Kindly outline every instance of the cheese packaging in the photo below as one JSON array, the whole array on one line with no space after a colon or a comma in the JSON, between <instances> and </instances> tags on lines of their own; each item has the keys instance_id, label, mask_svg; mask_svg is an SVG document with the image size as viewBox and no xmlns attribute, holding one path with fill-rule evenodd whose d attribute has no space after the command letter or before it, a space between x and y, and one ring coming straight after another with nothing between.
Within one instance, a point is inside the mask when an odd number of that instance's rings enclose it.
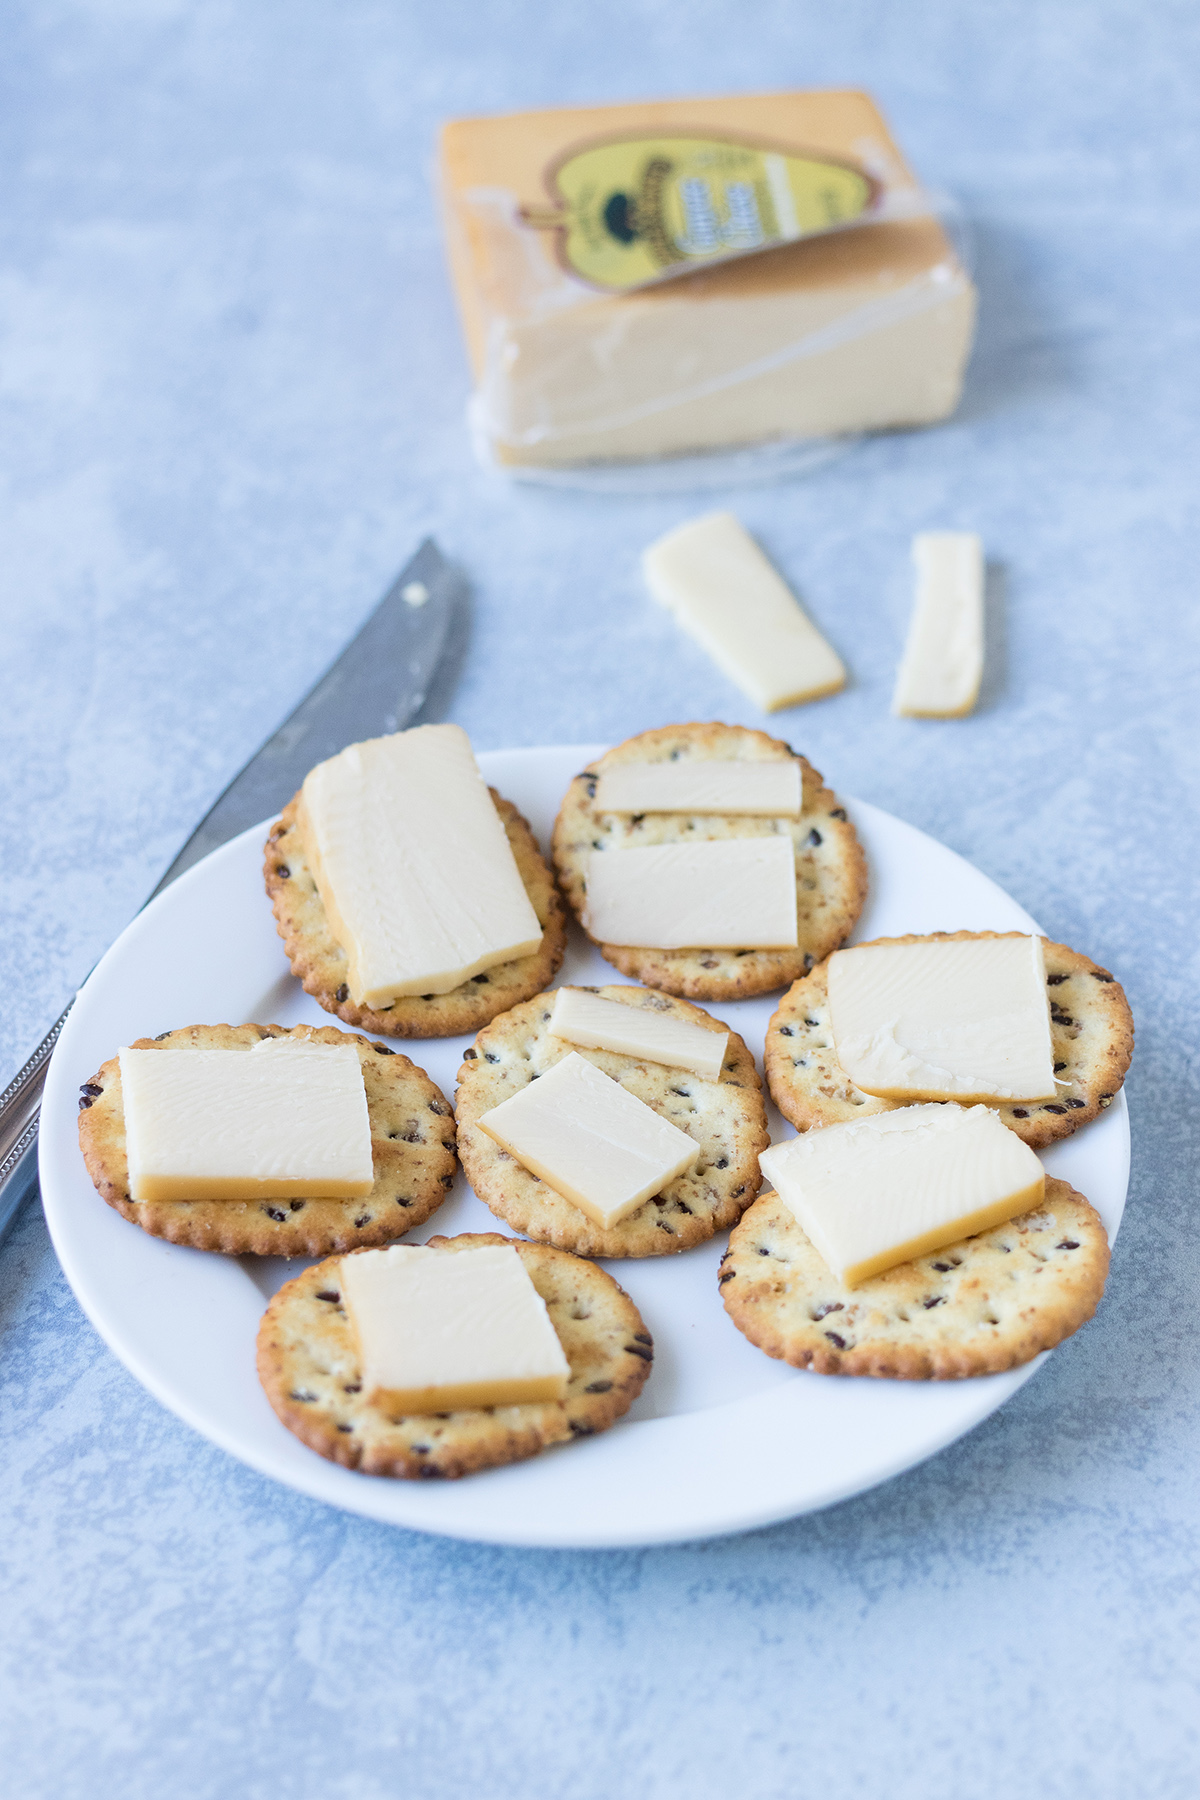
<instances>
[{"instance_id":1,"label":"cheese packaging","mask_svg":"<svg viewBox=\"0 0 1200 1800\"><path fill-rule=\"evenodd\" d=\"M894 1100L1051 1101L1056 1093L1042 939L1017 935L869 944L835 952L829 960L828 985L831 1025L838 1062L862 1092Z\"/></svg>"},{"instance_id":2,"label":"cheese packaging","mask_svg":"<svg viewBox=\"0 0 1200 1800\"><path fill-rule=\"evenodd\" d=\"M593 852L589 859L584 924L590 936L602 943L659 948L795 948L798 938L795 856L790 836L773 835Z\"/></svg>"},{"instance_id":3,"label":"cheese packaging","mask_svg":"<svg viewBox=\"0 0 1200 1800\"><path fill-rule=\"evenodd\" d=\"M670 1012L659 1012L638 1004L628 1004L579 988L564 987L557 990L549 1026L551 1034L583 1048L603 1050L689 1071L707 1080L719 1081L729 1034L678 1018Z\"/></svg>"},{"instance_id":4,"label":"cheese packaging","mask_svg":"<svg viewBox=\"0 0 1200 1800\"><path fill-rule=\"evenodd\" d=\"M750 761L689 759L676 762L618 763L600 769L593 802L595 812L638 815L657 812L705 815L784 817L799 818L802 808L802 771L798 759Z\"/></svg>"},{"instance_id":5,"label":"cheese packaging","mask_svg":"<svg viewBox=\"0 0 1200 1800\"><path fill-rule=\"evenodd\" d=\"M923 1105L904 1108L815 1130L761 1153L760 1166L836 1278L852 1287L889 1268L995 1226L1042 1203L1045 1175L1036 1154L984 1106Z\"/></svg>"},{"instance_id":6,"label":"cheese packaging","mask_svg":"<svg viewBox=\"0 0 1200 1800\"><path fill-rule=\"evenodd\" d=\"M913 555L917 576L914 609L893 699L893 713L904 717L961 717L971 712L977 700L982 676L984 652L984 565L981 541L976 534L957 532L925 532L913 538Z\"/></svg>"},{"instance_id":7,"label":"cheese packaging","mask_svg":"<svg viewBox=\"0 0 1200 1800\"><path fill-rule=\"evenodd\" d=\"M498 1245L450 1251L424 1246L397 1246L344 1257L339 1268L341 1295L358 1348L365 1399L404 1415L563 1400L571 1370L544 1303L515 1249Z\"/></svg>"},{"instance_id":8,"label":"cheese packaging","mask_svg":"<svg viewBox=\"0 0 1200 1800\"><path fill-rule=\"evenodd\" d=\"M163 1050L122 1048L119 1059L132 1201L215 1200L249 1201L285 1197L360 1197L370 1193L374 1183L370 1126L361 1067L355 1047L314 1043L288 1038L267 1038L246 1049L186 1045Z\"/></svg>"},{"instance_id":9,"label":"cheese packaging","mask_svg":"<svg viewBox=\"0 0 1200 1800\"><path fill-rule=\"evenodd\" d=\"M524 887L502 823L478 769L466 734L453 724L425 726L356 744L314 768L303 783L300 822L306 851L333 934L347 954L347 987L355 1004L384 1009L401 996L447 993L478 972L531 953L541 942L542 930Z\"/></svg>"},{"instance_id":10,"label":"cheese packaging","mask_svg":"<svg viewBox=\"0 0 1200 1800\"><path fill-rule=\"evenodd\" d=\"M671 611L682 628L701 644L724 674L766 712L828 695L843 688L846 676L840 658L808 618L763 553L733 515L723 511L693 520L671 531L643 552L643 573L652 596Z\"/></svg>"},{"instance_id":11,"label":"cheese packaging","mask_svg":"<svg viewBox=\"0 0 1200 1800\"><path fill-rule=\"evenodd\" d=\"M573 1051L511 1097L480 1116L479 1126L523 1165L606 1230L615 1225L692 1166L699 1154L699 1144L577 1053Z\"/></svg>"},{"instance_id":12,"label":"cheese packaging","mask_svg":"<svg viewBox=\"0 0 1200 1800\"><path fill-rule=\"evenodd\" d=\"M549 469L925 424L945 417L957 403L974 323L975 291L961 261L868 95L834 90L674 100L454 120L441 133L440 174L449 259L476 384L472 412L478 443L500 465Z\"/></svg>"}]
</instances>

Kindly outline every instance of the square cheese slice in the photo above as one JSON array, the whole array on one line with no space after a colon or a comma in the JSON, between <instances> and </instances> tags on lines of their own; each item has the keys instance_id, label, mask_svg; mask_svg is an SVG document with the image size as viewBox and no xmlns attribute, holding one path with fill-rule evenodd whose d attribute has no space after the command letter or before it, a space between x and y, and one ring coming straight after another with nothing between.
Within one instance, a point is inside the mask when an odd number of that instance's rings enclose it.
<instances>
[{"instance_id":1,"label":"square cheese slice","mask_svg":"<svg viewBox=\"0 0 1200 1800\"><path fill-rule=\"evenodd\" d=\"M342 1297L358 1347L364 1394L369 1401L408 1415L564 1399L571 1370L546 1308L516 1250L498 1244L453 1251L423 1246L400 1246L363 1252L342 1260L339 1273Z\"/></svg>"},{"instance_id":2,"label":"square cheese slice","mask_svg":"<svg viewBox=\"0 0 1200 1800\"><path fill-rule=\"evenodd\" d=\"M347 953L347 985L355 1004L384 1008L403 995L448 993L473 975L534 951L543 933L521 879L505 830L476 764L468 738L458 726L430 725L354 745L311 770L302 787L301 824L306 850L334 936Z\"/></svg>"},{"instance_id":3,"label":"square cheese slice","mask_svg":"<svg viewBox=\"0 0 1200 1800\"><path fill-rule=\"evenodd\" d=\"M596 813L641 814L658 812L709 815L758 816L798 818L802 810L802 773L799 760L739 761L713 759L647 763L619 763L600 771L593 803Z\"/></svg>"},{"instance_id":4,"label":"square cheese slice","mask_svg":"<svg viewBox=\"0 0 1200 1800\"><path fill-rule=\"evenodd\" d=\"M135 1202L174 1200L259 1200L284 1197L362 1197L374 1187L370 1125L361 1066L355 1048L270 1037L246 1049L183 1046L162 1050L122 1048L119 1055L131 1197Z\"/></svg>"},{"instance_id":5,"label":"square cheese slice","mask_svg":"<svg viewBox=\"0 0 1200 1800\"><path fill-rule=\"evenodd\" d=\"M762 1153L759 1165L836 1277L852 1287L889 1268L989 1228L1042 1203L1045 1173L1035 1154L985 1106L920 1105L810 1131Z\"/></svg>"},{"instance_id":6,"label":"square cheese slice","mask_svg":"<svg viewBox=\"0 0 1200 1800\"><path fill-rule=\"evenodd\" d=\"M585 927L601 943L662 948L791 948L798 942L795 854L790 837L777 835L654 846L592 853L588 865Z\"/></svg>"},{"instance_id":7,"label":"square cheese slice","mask_svg":"<svg viewBox=\"0 0 1200 1800\"><path fill-rule=\"evenodd\" d=\"M729 1035L635 1003L629 1004L581 989L565 987L556 992L550 1023L551 1034L584 1048L599 1049L686 1070L708 1080L719 1081Z\"/></svg>"},{"instance_id":8,"label":"square cheese slice","mask_svg":"<svg viewBox=\"0 0 1200 1800\"><path fill-rule=\"evenodd\" d=\"M574 1051L527 1086L480 1117L479 1126L515 1158L604 1229L610 1229L693 1165L699 1154L699 1144Z\"/></svg>"},{"instance_id":9,"label":"square cheese slice","mask_svg":"<svg viewBox=\"0 0 1200 1800\"><path fill-rule=\"evenodd\" d=\"M918 577L913 614L893 700L893 712L903 716L960 717L972 711L979 693L984 659L984 562L981 541L974 533L926 532L913 538L913 555Z\"/></svg>"},{"instance_id":10,"label":"square cheese slice","mask_svg":"<svg viewBox=\"0 0 1200 1800\"><path fill-rule=\"evenodd\" d=\"M987 938L867 944L836 952L829 959L828 984L831 1024L837 1056L849 1079L864 1092L893 1100L1048 1101L1056 1094L1042 941L1040 937L1012 935Z\"/></svg>"},{"instance_id":11,"label":"square cheese slice","mask_svg":"<svg viewBox=\"0 0 1200 1800\"><path fill-rule=\"evenodd\" d=\"M701 644L722 671L756 704L768 712L833 693L844 687L846 676L840 658L801 609L794 596L748 533L731 513L721 512L695 519L671 531L643 552L643 571L652 596L671 610L680 626Z\"/></svg>"}]
</instances>

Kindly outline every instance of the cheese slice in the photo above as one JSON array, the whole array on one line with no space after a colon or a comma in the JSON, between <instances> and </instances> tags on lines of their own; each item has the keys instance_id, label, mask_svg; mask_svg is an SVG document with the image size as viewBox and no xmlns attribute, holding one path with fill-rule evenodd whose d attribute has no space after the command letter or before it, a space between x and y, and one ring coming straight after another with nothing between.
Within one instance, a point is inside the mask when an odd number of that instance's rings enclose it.
<instances>
[{"instance_id":1,"label":"cheese slice","mask_svg":"<svg viewBox=\"0 0 1200 1800\"><path fill-rule=\"evenodd\" d=\"M599 771L593 804L596 812L621 814L670 813L798 818L802 810L802 772L798 759L773 761L682 760L651 763L618 763Z\"/></svg>"},{"instance_id":2,"label":"cheese slice","mask_svg":"<svg viewBox=\"0 0 1200 1800\"><path fill-rule=\"evenodd\" d=\"M600 943L666 948L792 948L798 941L795 856L789 836L766 836L593 852L588 863L585 929Z\"/></svg>"},{"instance_id":3,"label":"cheese slice","mask_svg":"<svg viewBox=\"0 0 1200 1800\"><path fill-rule=\"evenodd\" d=\"M913 538L913 556L917 571L917 587L914 609L893 699L893 712L902 716L959 717L971 712L976 702L982 677L984 650L984 562L981 541L974 533L926 532Z\"/></svg>"},{"instance_id":4,"label":"cheese slice","mask_svg":"<svg viewBox=\"0 0 1200 1800\"><path fill-rule=\"evenodd\" d=\"M598 1049L687 1070L705 1079L719 1081L729 1035L728 1031L714 1030L653 1009L658 995L642 997L643 990L630 988L630 995L639 997L626 1003L578 988L564 987L556 991L549 1029L553 1035L584 1048Z\"/></svg>"},{"instance_id":5,"label":"cheese slice","mask_svg":"<svg viewBox=\"0 0 1200 1800\"><path fill-rule=\"evenodd\" d=\"M829 960L828 987L832 1030L838 1060L850 1080L865 1093L895 1100L1042 1101L1053 1099L1056 1093L1042 939L1013 935L988 938L869 944L835 952Z\"/></svg>"},{"instance_id":6,"label":"cheese slice","mask_svg":"<svg viewBox=\"0 0 1200 1800\"><path fill-rule=\"evenodd\" d=\"M541 942L542 930L521 879L505 830L477 767L468 738L458 726L425 726L354 745L313 769L303 784L300 822L307 855L334 936L347 954L347 987L355 1004L384 1009L401 996L450 992L473 975L533 952Z\"/></svg>"},{"instance_id":7,"label":"cheese slice","mask_svg":"<svg viewBox=\"0 0 1200 1800\"><path fill-rule=\"evenodd\" d=\"M374 1185L370 1126L361 1066L355 1047L312 1043L292 1038L266 1038L248 1049L182 1046L161 1050L122 1048L119 1057L131 1196L134 1202L366 1196Z\"/></svg>"},{"instance_id":8,"label":"cheese slice","mask_svg":"<svg viewBox=\"0 0 1200 1800\"><path fill-rule=\"evenodd\" d=\"M614 1226L694 1164L699 1154L699 1144L573 1051L527 1086L480 1117L479 1126L516 1159L605 1230Z\"/></svg>"},{"instance_id":9,"label":"cheese slice","mask_svg":"<svg viewBox=\"0 0 1200 1800\"><path fill-rule=\"evenodd\" d=\"M849 1287L887 1269L987 1229L1042 1203L1045 1175L1038 1157L987 1108L922 1104L812 1131L761 1153L761 1167L833 1273Z\"/></svg>"},{"instance_id":10,"label":"cheese slice","mask_svg":"<svg viewBox=\"0 0 1200 1800\"><path fill-rule=\"evenodd\" d=\"M365 1399L407 1415L563 1400L570 1375L569 1364L544 1303L515 1249L498 1245L455 1250L402 1245L343 1258L338 1271L342 1298L358 1348Z\"/></svg>"},{"instance_id":11,"label":"cheese slice","mask_svg":"<svg viewBox=\"0 0 1200 1800\"><path fill-rule=\"evenodd\" d=\"M838 656L801 609L792 593L733 514L721 511L677 527L646 550L642 566L652 596L671 610L682 628L700 643L720 668L754 702L768 712L835 692L845 685L845 670Z\"/></svg>"}]
</instances>

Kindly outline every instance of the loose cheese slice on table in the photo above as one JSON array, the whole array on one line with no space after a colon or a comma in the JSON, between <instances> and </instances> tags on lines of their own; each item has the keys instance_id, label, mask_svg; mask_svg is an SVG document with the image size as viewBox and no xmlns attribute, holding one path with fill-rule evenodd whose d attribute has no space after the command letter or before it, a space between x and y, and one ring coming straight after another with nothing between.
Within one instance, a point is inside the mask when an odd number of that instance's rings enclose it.
<instances>
[{"instance_id":1,"label":"loose cheese slice on table","mask_svg":"<svg viewBox=\"0 0 1200 1800\"><path fill-rule=\"evenodd\" d=\"M795 857L790 837L773 836L666 845L593 853L588 862L585 928L599 943L666 948L794 948L798 941Z\"/></svg>"},{"instance_id":2,"label":"loose cheese slice on table","mask_svg":"<svg viewBox=\"0 0 1200 1800\"><path fill-rule=\"evenodd\" d=\"M849 1287L887 1269L990 1228L1037 1206L1044 1197L1045 1175L1037 1156L985 1106L921 1105L815 1130L761 1153L761 1167L833 1273Z\"/></svg>"},{"instance_id":3,"label":"loose cheese slice on table","mask_svg":"<svg viewBox=\"0 0 1200 1800\"><path fill-rule=\"evenodd\" d=\"M794 596L738 520L727 511L702 517L673 530L644 551L643 570L652 595L674 613L680 625L703 646L720 668L749 698L768 712L835 692L845 685L845 669L836 653L802 611Z\"/></svg>"},{"instance_id":4,"label":"loose cheese slice on table","mask_svg":"<svg viewBox=\"0 0 1200 1800\"><path fill-rule=\"evenodd\" d=\"M183 1046L162 1050L122 1048L119 1054L131 1197L135 1202L178 1200L255 1200L283 1197L362 1197L374 1187L370 1126L361 1066L355 1047L271 1038L244 1050Z\"/></svg>"},{"instance_id":5,"label":"loose cheese slice on table","mask_svg":"<svg viewBox=\"0 0 1200 1800\"><path fill-rule=\"evenodd\" d=\"M802 774L799 761L688 761L620 764L601 770L597 780L593 806L598 813L641 814L657 812L799 818L802 808Z\"/></svg>"},{"instance_id":6,"label":"loose cheese slice on table","mask_svg":"<svg viewBox=\"0 0 1200 1800\"><path fill-rule=\"evenodd\" d=\"M838 1061L852 1082L864 1092L891 1100L1044 1101L1054 1098L1055 1086L1042 940L1038 937L1008 937L867 944L836 952L829 959L828 984L831 1024Z\"/></svg>"},{"instance_id":7,"label":"loose cheese slice on table","mask_svg":"<svg viewBox=\"0 0 1200 1800\"><path fill-rule=\"evenodd\" d=\"M356 744L310 771L303 785L300 822L307 853L331 929L348 956L347 985L354 1003L379 1009L406 995L446 993L487 968L532 953L543 934L522 882L501 821L477 767L468 738L458 726L436 724Z\"/></svg>"},{"instance_id":8,"label":"loose cheese slice on table","mask_svg":"<svg viewBox=\"0 0 1200 1800\"><path fill-rule=\"evenodd\" d=\"M893 700L893 712L903 716L960 717L970 712L976 703L982 676L984 649L983 597L984 593L984 562L980 538L972 533L927 532L913 538L913 555L917 570L917 589L914 610Z\"/></svg>"},{"instance_id":9,"label":"loose cheese slice on table","mask_svg":"<svg viewBox=\"0 0 1200 1800\"><path fill-rule=\"evenodd\" d=\"M358 1347L365 1398L409 1414L560 1400L565 1396L571 1370L544 1303L515 1250L497 1245L449 1251L423 1246L396 1246L345 1257L338 1270L342 1297Z\"/></svg>"},{"instance_id":10,"label":"loose cheese slice on table","mask_svg":"<svg viewBox=\"0 0 1200 1800\"><path fill-rule=\"evenodd\" d=\"M694 1164L700 1145L574 1051L520 1091L479 1117L479 1126L516 1159L605 1230L614 1226Z\"/></svg>"},{"instance_id":11,"label":"loose cheese slice on table","mask_svg":"<svg viewBox=\"0 0 1200 1800\"><path fill-rule=\"evenodd\" d=\"M665 1014L651 1011L579 989L565 987L557 990L549 1028L552 1034L584 1048L600 1049L687 1070L707 1080L719 1080L729 1035Z\"/></svg>"}]
</instances>

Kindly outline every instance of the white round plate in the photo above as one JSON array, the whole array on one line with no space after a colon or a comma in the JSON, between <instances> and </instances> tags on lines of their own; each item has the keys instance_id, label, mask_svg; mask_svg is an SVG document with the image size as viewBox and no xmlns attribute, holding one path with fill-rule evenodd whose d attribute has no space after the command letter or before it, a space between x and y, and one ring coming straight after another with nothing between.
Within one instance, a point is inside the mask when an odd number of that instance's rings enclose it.
<instances>
[{"instance_id":1,"label":"white round plate","mask_svg":"<svg viewBox=\"0 0 1200 1800\"><path fill-rule=\"evenodd\" d=\"M100 1201L76 1147L78 1088L122 1043L196 1022L330 1023L290 973L261 882L263 826L244 833L191 870L137 916L94 971L71 1011L50 1066L42 1111L40 1176L52 1240L76 1296L111 1349L156 1398L209 1439L256 1469L318 1499L381 1521L477 1541L544 1547L618 1547L680 1541L755 1527L823 1507L885 1481L951 1443L998 1408L1039 1366L975 1380L933 1383L821 1377L772 1361L740 1336L720 1304L715 1274L725 1238L676 1256L607 1265L638 1305L657 1344L653 1375L631 1413L609 1432L507 1468L444 1484L378 1479L337 1467L306 1448L276 1419L255 1376L255 1335L266 1301L301 1266L276 1259L233 1259L174 1246L146 1235ZM1039 929L1016 903L964 860L915 829L863 802L849 808L870 860L871 892L857 937L961 929ZM1089 1197L1114 1235L1124 1203L1130 1155L1124 1096L1102 1118L1048 1153L1045 1165ZM478 758L486 777L524 812L545 844L568 779L603 747L570 746L489 753ZM457 1186L420 1236L498 1228L459 1175ZM467 1037L404 1045L450 1098ZM620 979L573 927L561 981L596 984ZM775 998L717 1008L759 1055ZM772 1109L772 1138L793 1135Z\"/></svg>"}]
</instances>

